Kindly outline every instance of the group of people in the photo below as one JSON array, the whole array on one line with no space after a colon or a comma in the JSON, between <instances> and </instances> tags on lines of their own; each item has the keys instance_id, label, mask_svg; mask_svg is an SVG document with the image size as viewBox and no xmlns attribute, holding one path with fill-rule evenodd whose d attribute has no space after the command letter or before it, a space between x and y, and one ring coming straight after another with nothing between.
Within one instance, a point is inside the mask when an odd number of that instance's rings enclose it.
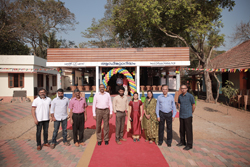
<instances>
[{"instance_id":1,"label":"group of people","mask_svg":"<svg viewBox=\"0 0 250 167\"><path fill-rule=\"evenodd\" d=\"M153 96L153 92L150 90L147 91L147 98L143 104L139 99L139 96L137 92L134 93L132 100L128 103L128 97L124 94L126 89L122 86L117 87L119 95L115 96L112 103L111 97L109 93L105 91L105 86L101 83L99 87L100 92L95 94L92 109L93 117L96 121L96 127L97 145L102 145L102 131L101 126L103 120L104 141L107 146L109 143L109 121L112 117L114 112L116 119L115 139L117 144L122 144L122 141L127 141L124 137L124 128L126 117L127 115L127 131L132 134L132 138L134 142L139 142L143 131L145 135L145 142L153 143L154 142L160 146L163 144L163 140L165 125L165 121L167 126L167 138L166 143L168 147L171 147L172 139L172 122L174 121L176 113L176 104L173 96L168 93L168 86L163 84L162 89L163 94L158 96L157 101ZM57 97L52 100L46 96L46 90L42 88L39 90L38 97L32 102L32 115L37 128L36 136L37 146L37 150L41 150L41 131L43 127L44 146L55 148L58 131L61 123L62 129L63 141L64 145L68 146L70 145L67 141L67 120L70 119L73 129L74 146L85 145L83 141L84 135L84 126L87 119L87 111L86 113L87 104L84 98L80 96L80 92L78 89L74 90L75 97L70 100L66 97L64 97L64 93L62 89L58 89ZM182 94L179 95L178 99L180 128L180 141L176 146L185 146L184 150L192 149L193 143L192 120L192 114L195 109L195 103L194 98L191 94L187 92L187 85L181 85L181 90ZM51 144L48 143L48 133L49 121L54 121L54 130ZM69 115L67 111L68 107L70 110Z\"/></svg>"},{"instance_id":2,"label":"group of people","mask_svg":"<svg viewBox=\"0 0 250 167\"><path fill-rule=\"evenodd\" d=\"M105 145L109 145L109 121L112 117L112 109L116 117L116 129L115 133L116 139L116 143L120 145L122 141L127 141L124 137L124 128L126 115L128 119L127 122L127 131L132 134L133 142L140 141L140 137L143 130L145 135L145 142L153 143L154 142L160 146L163 144L163 140L165 125L165 121L167 126L167 139L166 143L168 147L171 147L172 139L172 122L174 121L176 113L176 104L173 96L168 93L168 86L163 84L162 89L163 94L157 97L157 101L153 96L153 92L150 90L147 91L147 98L143 104L139 99L138 100L139 96L137 92L134 93L132 100L129 103L126 95L124 95L125 90L123 86L118 87L118 91L119 95L115 96L112 104L110 94L104 91L105 87L101 83L100 87L100 92L94 96L93 108L93 115L96 120L96 125L97 141L98 145L102 145L101 130L101 122L104 121L104 137ZM180 109L179 118L180 116L180 141L176 146L185 146L184 150L192 149L193 145L192 118L192 114L195 109L195 103L194 98L191 94L187 92L187 85L181 85L182 94L179 95L177 104Z\"/></svg>"},{"instance_id":3,"label":"group of people","mask_svg":"<svg viewBox=\"0 0 250 167\"><path fill-rule=\"evenodd\" d=\"M52 147L50 148L54 149L56 145L56 140L58 133L59 128L61 123L62 129L63 142L66 147L70 145L67 139L67 121L69 117L73 128L73 134L74 142L75 146L79 147L79 145L85 146L85 143L83 142L84 134L84 125L87 120L87 114L86 110L87 104L84 98L80 96L80 91L77 89L74 91L75 97L70 100L64 96L64 92L63 89L57 89L57 97L52 100L46 96L46 90L42 87L38 92L38 97L34 100L32 104L32 108L31 112L35 123L37 128L36 134L37 150L42 150L41 137L41 131L43 128L43 136L44 142L43 146ZM52 140L51 145L48 141L48 135L49 121L54 121L54 128ZM70 111L68 115L68 107Z\"/></svg>"}]
</instances>

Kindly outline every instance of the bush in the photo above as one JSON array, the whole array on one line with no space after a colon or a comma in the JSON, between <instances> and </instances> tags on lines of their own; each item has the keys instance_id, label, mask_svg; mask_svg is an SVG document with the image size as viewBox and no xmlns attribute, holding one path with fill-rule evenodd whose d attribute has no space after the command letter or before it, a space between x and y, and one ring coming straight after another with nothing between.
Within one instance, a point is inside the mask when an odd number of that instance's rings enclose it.
<instances>
[{"instance_id":1,"label":"bush","mask_svg":"<svg viewBox=\"0 0 250 167\"><path fill-rule=\"evenodd\" d=\"M57 94L55 94L50 97L51 99L52 100L57 97Z\"/></svg>"},{"instance_id":2,"label":"bush","mask_svg":"<svg viewBox=\"0 0 250 167\"><path fill-rule=\"evenodd\" d=\"M91 90L91 93L89 97L93 97L94 95L93 94L93 90Z\"/></svg>"},{"instance_id":3,"label":"bush","mask_svg":"<svg viewBox=\"0 0 250 167\"><path fill-rule=\"evenodd\" d=\"M142 90L142 96L140 97L145 97L144 90Z\"/></svg>"}]
</instances>

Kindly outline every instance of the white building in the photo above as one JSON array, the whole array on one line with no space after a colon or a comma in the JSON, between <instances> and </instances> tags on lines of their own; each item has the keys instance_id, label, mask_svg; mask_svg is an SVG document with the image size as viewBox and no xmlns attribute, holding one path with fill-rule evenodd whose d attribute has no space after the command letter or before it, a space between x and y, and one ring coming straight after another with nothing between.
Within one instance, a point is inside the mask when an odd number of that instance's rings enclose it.
<instances>
[{"instance_id":1,"label":"white building","mask_svg":"<svg viewBox=\"0 0 250 167\"><path fill-rule=\"evenodd\" d=\"M60 78L57 75L61 76L57 70L46 67L46 60L42 58L31 55L0 55L0 99L3 99L3 102L10 102L13 97L14 91L26 91L26 95L31 101L35 98L37 94L37 90L42 87L46 89L49 94L55 93L57 89L64 86L63 83L65 82L60 82ZM62 83L62 85L58 85L58 83Z\"/></svg>"}]
</instances>

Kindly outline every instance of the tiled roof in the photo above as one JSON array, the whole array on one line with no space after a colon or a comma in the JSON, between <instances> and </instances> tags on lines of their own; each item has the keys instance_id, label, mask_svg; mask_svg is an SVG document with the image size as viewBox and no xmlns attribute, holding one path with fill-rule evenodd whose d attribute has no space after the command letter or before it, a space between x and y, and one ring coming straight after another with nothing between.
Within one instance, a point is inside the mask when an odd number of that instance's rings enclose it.
<instances>
[{"instance_id":1,"label":"tiled roof","mask_svg":"<svg viewBox=\"0 0 250 167\"><path fill-rule=\"evenodd\" d=\"M157 47L155 48L49 48L47 51L47 62L101 62L105 61L106 62L114 62L114 61L118 62L127 61L131 62L136 61L189 61L189 47Z\"/></svg>"},{"instance_id":2,"label":"tiled roof","mask_svg":"<svg viewBox=\"0 0 250 167\"><path fill-rule=\"evenodd\" d=\"M236 69L241 69L250 68L250 40L248 40L234 47L226 52L223 53L211 60L211 64L210 68L219 68Z\"/></svg>"}]
</instances>

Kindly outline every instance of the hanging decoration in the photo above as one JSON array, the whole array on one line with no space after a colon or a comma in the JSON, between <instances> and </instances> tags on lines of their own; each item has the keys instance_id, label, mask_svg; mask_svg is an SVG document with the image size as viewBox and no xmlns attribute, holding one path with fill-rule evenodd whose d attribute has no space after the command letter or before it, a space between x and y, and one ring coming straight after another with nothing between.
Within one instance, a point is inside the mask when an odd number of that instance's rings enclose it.
<instances>
[{"instance_id":1,"label":"hanging decoration","mask_svg":"<svg viewBox=\"0 0 250 167\"><path fill-rule=\"evenodd\" d=\"M195 71L204 71L219 72L229 72L233 73L238 72L245 72L249 71L250 73L250 69L236 69L238 68L232 69L224 69L226 68L212 69L214 68L208 69L194 68L183 68L184 70Z\"/></svg>"},{"instance_id":2,"label":"hanging decoration","mask_svg":"<svg viewBox=\"0 0 250 167\"><path fill-rule=\"evenodd\" d=\"M44 71L54 71L55 70L59 72L61 73L63 71L61 69L59 71L58 69L59 68L41 68L37 69L29 68L0 68L0 71L24 71L29 72ZM60 71L61 70L62 71L61 72Z\"/></svg>"}]
</instances>

